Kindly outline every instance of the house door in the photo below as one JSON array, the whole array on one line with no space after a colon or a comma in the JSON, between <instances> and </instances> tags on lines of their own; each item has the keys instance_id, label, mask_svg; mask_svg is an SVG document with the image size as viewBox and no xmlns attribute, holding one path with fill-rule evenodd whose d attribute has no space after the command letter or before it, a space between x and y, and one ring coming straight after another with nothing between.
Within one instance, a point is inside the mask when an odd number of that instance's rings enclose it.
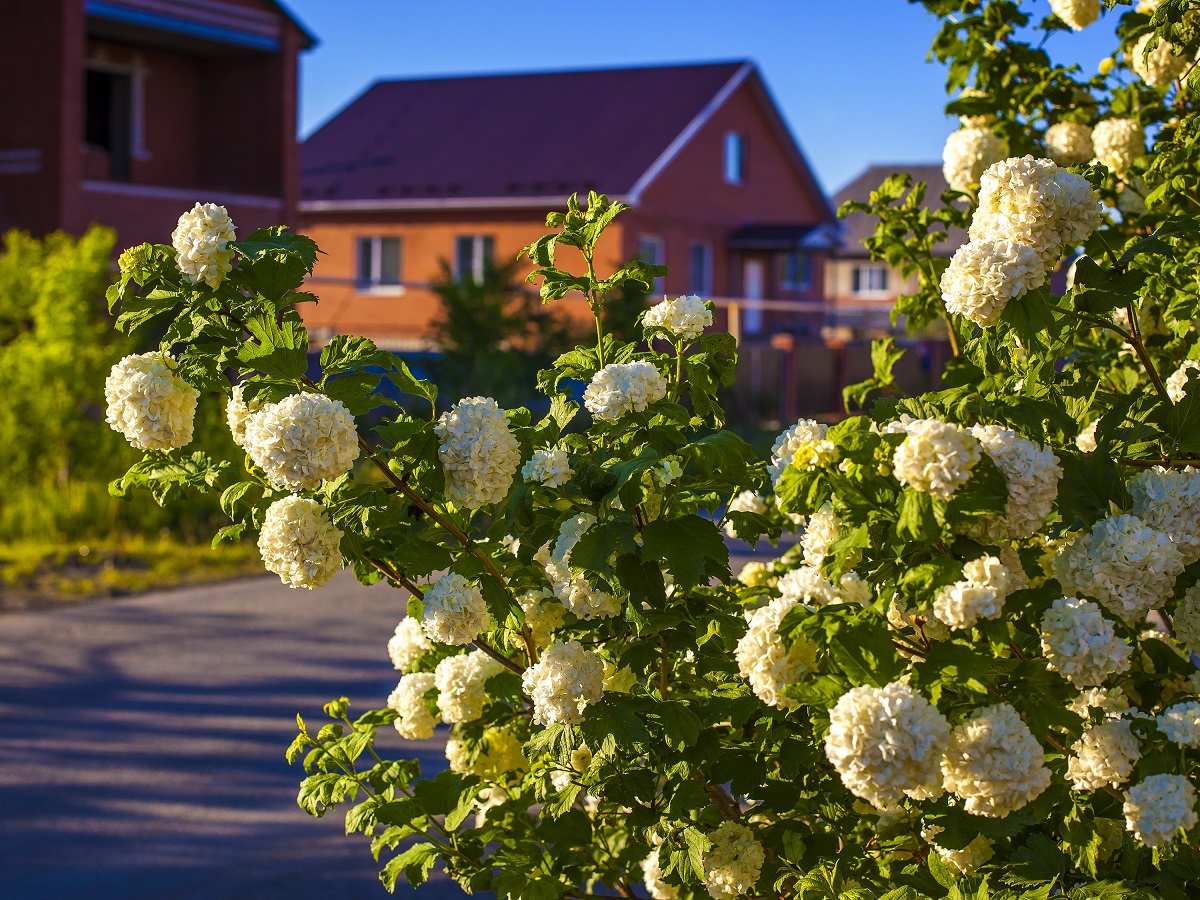
<instances>
[{"instance_id":1,"label":"house door","mask_svg":"<svg viewBox=\"0 0 1200 900\"><path fill-rule=\"evenodd\" d=\"M742 292L745 299L752 300L759 300L764 299L765 289L765 265L761 259L746 259L743 265ZM743 314L742 331L746 334L751 335L761 333L763 325L763 312L761 308L753 307L746 307Z\"/></svg>"}]
</instances>

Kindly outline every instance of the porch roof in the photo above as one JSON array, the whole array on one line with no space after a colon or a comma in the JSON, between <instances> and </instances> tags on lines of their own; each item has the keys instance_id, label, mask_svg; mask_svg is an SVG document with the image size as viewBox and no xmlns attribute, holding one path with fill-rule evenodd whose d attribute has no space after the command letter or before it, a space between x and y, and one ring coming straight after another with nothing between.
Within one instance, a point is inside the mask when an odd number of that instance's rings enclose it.
<instances>
[{"instance_id":1,"label":"porch roof","mask_svg":"<svg viewBox=\"0 0 1200 900\"><path fill-rule=\"evenodd\" d=\"M838 245L837 229L826 224L810 224L772 224L743 226L730 234L726 242L727 249L736 250L787 251L799 249L829 249Z\"/></svg>"}]
</instances>

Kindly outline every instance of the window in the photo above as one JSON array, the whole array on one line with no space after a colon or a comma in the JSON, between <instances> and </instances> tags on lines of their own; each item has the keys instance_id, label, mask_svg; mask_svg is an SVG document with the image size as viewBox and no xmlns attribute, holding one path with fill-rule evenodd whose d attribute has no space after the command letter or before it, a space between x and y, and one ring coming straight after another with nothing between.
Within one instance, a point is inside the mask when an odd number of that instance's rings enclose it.
<instances>
[{"instance_id":1,"label":"window","mask_svg":"<svg viewBox=\"0 0 1200 900\"><path fill-rule=\"evenodd\" d=\"M888 270L886 266L878 265L865 265L853 267L851 290L853 294L877 294L886 293L888 289Z\"/></svg>"},{"instance_id":2,"label":"window","mask_svg":"<svg viewBox=\"0 0 1200 900\"><path fill-rule=\"evenodd\" d=\"M84 134L85 144L109 153L109 176L117 181L129 179L132 150L133 98L132 79L129 74L89 69L85 71Z\"/></svg>"},{"instance_id":3,"label":"window","mask_svg":"<svg viewBox=\"0 0 1200 900\"><path fill-rule=\"evenodd\" d=\"M782 260L782 270L780 278L780 287L787 289L805 289L811 287L812 277L812 260L810 254L794 251L783 255Z\"/></svg>"},{"instance_id":4,"label":"window","mask_svg":"<svg viewBox=\"0 0 1200 900\"><path fill-rule=\"evenodd\" d=\"M726 182L730 184L742 184L745 176L745 148L743 136L735 132L729 132L725 134L724 155L724 177Z\"/></svg>"},{"instance_id":5,"label":"window","mask_svg":"<svg viewBox=\"0 0 1200 900\"><path fill-rule=\"evenodd\" d=\"M463 235L456 238L456 275L459 280L465 280L469 278L477 283L483 282L486 274L493 269L494 247L494 238L489 235Z\"/></svg>"},{"instance_id":6,"label":"window","mask_svg":"<svg viewBox=\"0 0 1200 900\"><path fill-rule=\"evenodd\" d=\"M639 235L637 258L643 262L653 265L664 265L665 254L664 243L661 237L649 235ZM664 280L662 276L655 278L653 292L657 294L664 293Z\"/></svg>"},{"instance_id":7,"label":"window","mask_svg":"<svg viewBox=\"0 0 1200 900\"><path fill-rule=\"evenodd\" d=\"M689 293L704 296L710 294L712 287L712 252L710 244L701 242L692 242L689 248Z\"/></svg>"},{"instance_id":8,"label":"window","mask_svg":"<svg viewBox=\"0 0 1200 900\"><path fill-rule=\"evenodd\" d=\"M401 287L401 239L397 237L384 237L374 236L358 238L358 262L357 283L361 289L375 290Z\"/></svg>"}]
</instances>

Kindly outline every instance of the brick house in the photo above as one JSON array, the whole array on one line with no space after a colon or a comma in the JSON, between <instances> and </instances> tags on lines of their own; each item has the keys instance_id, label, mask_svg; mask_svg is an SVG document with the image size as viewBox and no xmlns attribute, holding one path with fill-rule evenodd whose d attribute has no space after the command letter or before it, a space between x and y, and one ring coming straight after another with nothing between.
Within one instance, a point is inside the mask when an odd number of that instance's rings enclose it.
<instances>
[{"instance_id":1,"label":"brick house","mask_svg":"<svg viewBox=\"0 0 1200 900\"><path fill-rule=\"evenodd\" d=\"M116 227L120 247L147 240L166 242L180 213L198 200L225 203L243 235L265 224L294 221L298 167L296 132L297 56L315 41L281 5L271 0L7 0L2 7L6 38L0 58L0 78L7 87L0 100L0 231L15 226L40 234L59 228L78 234L92 221Z\"/></svg>"},{"instance_id":2,"label":"brick house","mask_svg":"<svg viewBox=\"0 0 1200 900\"><path fill-rule=\"evenodd\" d=\"M543 231L546 211L562 208L569 193L596 190L634 206L609 231L600 263L607 265L634 256L671 267L657 291L784 301L821 301L825 261L837 237L833 212L753 63L742 62L550 73L387 81L374 84L307 139L302 148L301 224L325 251L311 284L322 302L303 311L315 335L347 332L368 335L397 350L425 347L439 306L429 286L447 264L457 277L475 277L492 261L508 261ZM742 312L741 330L746 337L798 326L796 313L769 303ZM587 314L579 299L566 302L573 316Z\"/></svg>"}]
</instances>

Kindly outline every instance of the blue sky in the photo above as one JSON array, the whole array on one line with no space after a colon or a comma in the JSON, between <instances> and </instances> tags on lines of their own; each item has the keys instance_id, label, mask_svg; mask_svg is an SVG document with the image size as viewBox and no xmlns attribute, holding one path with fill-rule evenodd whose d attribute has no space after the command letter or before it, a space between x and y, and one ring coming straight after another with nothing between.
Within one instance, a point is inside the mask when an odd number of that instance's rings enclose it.
<instances>
[{"instance_id":1,"label":"blue sky","mask_svg":"<svg viewBox=\"0 0 1200 900\"><path fill-rule=\"evenodd\" d=\"M383 78L753 58L826 189L835 191L871 162L938 161L946 133L955 125L941 112L945 99L942 68L924 60L937 23L919 6L899 0L607 0L589 3L487 0L287 0L287 4L322 42L302 58L301 131L306 135L376 79ZM1078 34L1055 33L1047 47L1057 60L1079 63L1089 75L1112 48L1113 16ZM1035 15L1049 13L1048 0L1034 0L1028 6Z\"/></svg>"}]
</instances>

